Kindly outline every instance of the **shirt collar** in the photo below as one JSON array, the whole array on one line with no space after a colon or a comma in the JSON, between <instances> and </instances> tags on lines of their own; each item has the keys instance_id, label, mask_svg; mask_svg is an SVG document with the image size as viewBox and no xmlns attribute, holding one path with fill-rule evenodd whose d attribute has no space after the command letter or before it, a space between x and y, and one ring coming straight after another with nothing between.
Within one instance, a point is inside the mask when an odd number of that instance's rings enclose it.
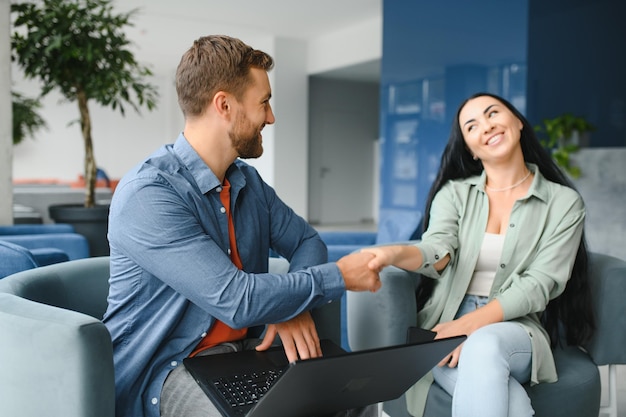
<instances>
[{"instance_id":1,"label":"shirt collar","mask_svg":"<svg viewBox=\"0 0 626 417\"><path fill-rule=\"evenodd\" d=\"M180 133L174 144L173 148L175 153L179 158L192 176L197 184L201 192L204 194L222 185L220 181L217 177L188 142L183 133ZM244 180L235 161L228 169L226 174L231 184L231 191L242 187Z\"/></svg>"},{"instance_id":2,"label":"shirt collar","mask_svg":"<svg viewBox=\"0 0 626 417\"><path fill-rule=\"evenodd\" d=\"M548 197L548 189L547 180L543 176L536 165L532 163L526 163L528 168L534 175L533 181L530 187L528 194L523 199L529 198L532 196L538 198L543 201L547 201ZM484 193L485 192L486 174L484 169L481 174L476 176L466 178L464 181L471 185L475 185L477 189Z\"/></svg>"}]
</instances>

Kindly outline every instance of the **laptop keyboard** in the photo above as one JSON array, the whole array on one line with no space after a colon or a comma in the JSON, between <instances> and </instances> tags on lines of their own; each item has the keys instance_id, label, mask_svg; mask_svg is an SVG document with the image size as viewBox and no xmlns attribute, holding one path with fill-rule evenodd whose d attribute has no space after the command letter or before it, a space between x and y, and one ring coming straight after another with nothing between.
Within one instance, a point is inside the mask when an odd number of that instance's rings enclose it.
<instances>
[{"instance_id":1,"label":"laptop keyboard","mask_svg":"<svg viewBox=\"0 0 626 417\"><path fill-rule=\"evenodd\" d=\"M274 370L262 371L246 374L218 378L212 381L212 383L225 400L233 407L249 406L259 401L265 394L276 380L282 375L283 369Z\"/></svg>"}]
</instances>

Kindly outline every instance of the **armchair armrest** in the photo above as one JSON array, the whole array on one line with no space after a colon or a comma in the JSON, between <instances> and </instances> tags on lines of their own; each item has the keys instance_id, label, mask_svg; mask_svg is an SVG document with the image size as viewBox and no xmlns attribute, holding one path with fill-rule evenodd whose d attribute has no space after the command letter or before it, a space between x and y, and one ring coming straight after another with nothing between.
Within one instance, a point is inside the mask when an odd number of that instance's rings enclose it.
<instances>
[{"instance_id":1,"label":"armchair armrest","mask_svg":"<svg viewBox=\"0 0 626 417\"><path fill-rule=\"evenodd\" d=\"M23 235L40 234L63 233L75 233L75 229L71 224L56 223L54 224L19 224L4 226L0 226L0 235Z\"/></svg>"},{"instance_id":2,"label":"armchair armrest","mask_svg":"<svg viewBox=\"0 0 626 417\"><path fill-rule=\"evenodd\" d=\"M596 253L590 253L589 262L589 274L593 306L596 319L596 332L589 343L585 347L597 365L618 364L626 364L626 321L626 304L623 299L626 292L626 261L607 255Z\"/></svg>"},{"instance_id":3,"label":"armchair armrest","mask_svg":"<svg viewBox=\"0 0 626 417\"><path fill-rule=\"evenodd\" d=\"M44 233L40 234L0 235L1 240L10 242L24 247L30 250L46 248L55 248L65 252L70 260L80 259L89 257L89 244L87 240L83 235L76 233Z\"/></svg>"},{"instance_id":4,"label":"armchair armrest","mask_svg":"<svg viewBox=\"0 0 626 417\"><path fill-rule=\"evenodd\" d=\"M112 417L114 413L114 376L111 339L103 323L87 315L31 301L12 294L0 293L0 363L1 375L0 406L3 415L26 416L47 415Z\"/></svg>"},{"instance_id":5,"label":"armchair armrest","mask_svg":"<svg viewBox=\"0 0 626 417\"><path fill-rule=\"evenodd\" d=\"M31 252L27 249L19 245L13 243L0 240L0 258L3 260L0 264L0 279L12 274L37 267L38 265L37 261Z\"/></svg>"},{"instance_id":6,"label":"armchair armrest","mask_svg":"<svg viewBox=\"0 0 626 417\"><path fill-rule=\"evenodd\" d=\"M65 252L60 249L56 248L38 248L30 250L30 251L37 262L38 266L44 266L69 261L69 256Z\"/></svg>"},{"instance_id":7,"label":"armchair armrest","mask_svg":"<svg viewBox=\"0 0 626 417\"><path fill-rule=\"evenodd\" d=\"M407 328L416 325L416 307L415 292L421 278L419 274L393 267L385 267L380 274L382 285L381 289L376 293L362 292L347 292L347 318L348 342L351 350L360 350L406 343Z\"/></svg>"}]
</instances>

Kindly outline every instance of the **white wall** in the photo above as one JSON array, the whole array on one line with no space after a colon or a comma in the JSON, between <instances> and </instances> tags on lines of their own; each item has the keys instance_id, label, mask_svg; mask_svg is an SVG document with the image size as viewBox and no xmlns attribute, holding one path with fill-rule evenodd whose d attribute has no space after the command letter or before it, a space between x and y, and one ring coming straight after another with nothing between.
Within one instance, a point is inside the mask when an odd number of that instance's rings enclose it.
<instances>
[{"instance_id":1,"label":"white wall","mask_svg":"<svg viewBox=\"0 0 626 417\"><path fill-rule=\"evenodd\" d=\"M308 73L315 74L349 66L357 63L373 61L382 58L382 18L373 18L335 32L327 34L311 41L307 51Z\"/></svg>"},{"instance_id":2,"label":"white wall","mask_svg":"<svg viewBox=\"0 0 626 417\"><path fill-rule=\"evenodd\" d=\"M626 260L626 236L623 232L626 228L626 166L624 162L626 158L626 148L584 148L572 156L574 163L581 168L582 173L580 178L573 180L585 203L586 208L585 231L589 250L617 257Z\"/></svg>"},{"instance_id":3,"label":"white wall","mask_svg":"<svg viewBox=\"0 0 626 417\"><path fill-rule=\"evenodd\" d=\"M253 162L267 182L275 187L281 197L305 218L308 204L307 187L307 100L306 87L308 74L380 58L381 33L379 24L360 24L311 42L273 37L269 34L233 26L221 26L213 22L209 29L204 22L177 17L146 13L137 15L134 27L128 30L128 35L136 44L135 54L139 62L150 65L155 75L151 81L157 85L161 95L158 110L137 115L129 108L125 119L111 110L92 105L94 147L97 164L113 178L119 178L129 169L162 144L172 142L182 128L182 119L177 103L173 82L175 70L181 56L197 37L212 33L225 33L239 38L254 47L270 53L277 61L276 67L270 74L274 97L271 102L277 113L277 124L264 129L264 156ZM29 139L14 148L12 173L15 179L51 178L66 181L73 181L82 173L83 145L78 125L66 125L79 117L75 104L61 102L58 95L52 93L45 99L42 114L49 126L48 131L41 131L33 141ZM19 69L13 67L14 89L27 94L37 94L37 83L21 79ZM8 171L6 165L1 164L0 173Z\"/></svg>"}]
</instances>

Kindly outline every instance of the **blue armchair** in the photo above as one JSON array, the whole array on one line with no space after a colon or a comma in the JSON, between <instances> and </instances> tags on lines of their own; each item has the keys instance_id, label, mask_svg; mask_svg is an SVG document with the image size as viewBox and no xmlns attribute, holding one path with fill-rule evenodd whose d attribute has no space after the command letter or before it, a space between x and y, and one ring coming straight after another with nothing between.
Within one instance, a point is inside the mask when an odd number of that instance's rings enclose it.
<instances>
[{"instance_id":1,"label":"blue armchair","mask_svg":"<svg viewBox=\"0 0 626 417\"><path fill-rule=\"evenodd\" d=\"M67 259L72 260L89 257L89 245L87 240L84 236L77 233L72 225L68 224L20 224L16 225L0 226L0 240L19 245L29 250L34 253L39 257L38 262L39 266L46 265L60 261L57 254L59 252L65 253Z\"/></svg>"},{"instance_id":2,"label":"blue armchair","mask_svg":"<svg viewBox=\"0 0 626 417\"><path fill-rule=\"evenodd\" d=\"M100 321L107 307L109 268L109 257L91 257L24 271L0 280L0 416L36 417L45 416L84 417L114 417L115 402L113 356L111 338L104 324ZM338 312L331 302L313 312L313 317L317 324L320 337L329 337L338 342ZM283 258L269 258L269 271L286 274L290 265Z\"/></svg>"},{"instance_id":3,"label":"blue armchair","mask_svg":"<svg viewBox=\"0 0 626 417\"><path fill-rule=\"evenodd\" d=\"M526 387L536 412L536 417L597 417L600 409L601 383L597 366L609 365L609 392L615 392L616 364L626 364L626 305L623 300L626 289L626 261L602 254L590 253L590 271L592 298L597 324L597 329L591 341L582 348L569 346L557 347L554 352L559 379L556 383L548 383ZM419 283L420 275L396 268L388 267L381 272L382 289L376 293L348 293L347 304L348 337L350 347L355 350L405 343L408 326L416 326L416 314L415 291ZM424 416L446 417L451 415L451 397L435 383L430 389ZM384 403L384 410L393 417L408 417L405 400L403 395L400 399ZM616 416L616 401L613 397L608 409L600 411Z\"/></svg>"},{"instance_id":4,"label":"blue armchair","mask_svg":"<svg viewBox=\"0 0 626 417\"><path fill-rule=\"evenodd\" d=\"M75 233L75 230L73 226L69 224L58 223L56 224L20 224L0 226L0 236L7 235L27 235L38 234L61 233Z\"/></svg>"},{"instance_id":5,"label":"blue armchair","mask_svg":"<svg viewBox=\"0 0 626 417\"><path fill-rule=\"evenodd\" d=\"M111 338L106 328L100 320L105 310L108 291L109 263L107 258L88 258L27 270L0 280L0 347L1 390L0 395L0 415L35 417L40 415L108 417L114 417L114 376Z\"/></svg>"},{"instance_id":6,"label":"blue armchair","mask_svg":"<svg viewBox=\"0 0 626 417\"><path fill-rule=\"evenodd\" d=\"M0 278L28 269L76 259L84 258L89 256L89 246L85 237L74 232L74 228L68 224L21 224L17 225L0 226Z\"/></svg>"},{"instance_id":7,"label":"blue armchair","mask_svg":"<svg viewBox=\"0 0 626 417\"><path fill-rule=\"evenodd\" d=\"M48 251L55 250L64 252L69 260L82 259L90 256L89 251L89 244L87 240L83 235L76 233L44 233L42 234L1 235L0 236L0 241L8 242L19 245L33 251Z\"/></svg>"},{"instance_id":8,"label":"blue armchair","mask_svg":"<svg viewBox=\"0 0 626 417\"><path fill-rule=\"evenodd\" d=\"M29 250L24 247L8 241L4 241L0 239L0 279L12 274L22 271L38 267L66 261L69 260L68 255L60 249L52 248L45 248Z\"/></svg>"},{"instance_id":9,"label":"blue armchair","mask_svg":"<svg viewBox=\"0 0 626 417\"><path fill-rule=\"evenodd\" d=\"M14 273L37 267L38 264L32 253L25 248L8 242L4 242L0 241L0 258L2 261L0 264L0 278L3 278Z\"/></svg>"}]
</instances>

